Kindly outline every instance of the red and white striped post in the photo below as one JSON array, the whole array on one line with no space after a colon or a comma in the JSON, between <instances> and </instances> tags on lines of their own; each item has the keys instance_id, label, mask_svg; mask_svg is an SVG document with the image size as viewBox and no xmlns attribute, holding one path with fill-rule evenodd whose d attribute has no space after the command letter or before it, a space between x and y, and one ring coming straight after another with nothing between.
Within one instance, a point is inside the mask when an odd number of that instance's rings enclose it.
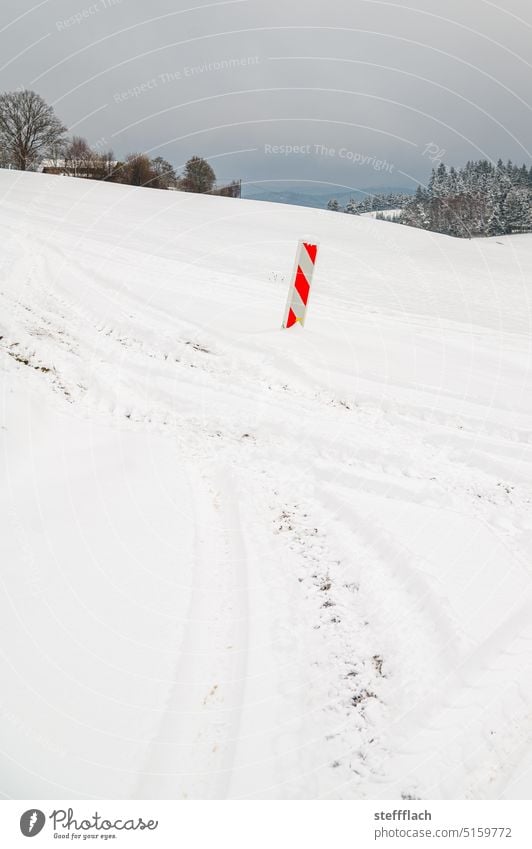
<instances>
[{"instance_id":1,"label":"red and white striped post","mask_svg":"<svg viewBox=\"0 0 532 849\"><path fill-rule=\"evenodd\" d=\"M312 278L315 265L318 247L318 243L314 241L300 240L298 246L294 270L290 284L282 327L288 328L299 322L304 327Z\"/></svg>"}]
</instances>

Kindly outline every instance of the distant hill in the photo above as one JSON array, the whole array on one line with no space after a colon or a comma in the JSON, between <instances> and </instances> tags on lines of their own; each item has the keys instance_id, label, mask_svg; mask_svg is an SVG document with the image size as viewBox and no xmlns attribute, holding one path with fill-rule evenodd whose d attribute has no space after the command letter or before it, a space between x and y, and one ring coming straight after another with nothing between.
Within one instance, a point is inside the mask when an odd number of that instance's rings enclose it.
<instances>
[{"instance_id":1,"label":"distant hill","mask_svg":"<svg viewBox=\"0 0 532 849\"><path fill-rule=\"evenodd\" d=\"M413 188L402 186L370 186L357 189L345 190L342 186L336 191L334 185L325 190L314 191L311 186L291 183L282 188L265 187L251 183L242 185L242 197L253 200L295 205L312 208L325 208L329 200L333 198L337 199L342 207L351 197L360 200L369 194L380 193L404 193L413 194Z\"/></svg>"}]
</instances>

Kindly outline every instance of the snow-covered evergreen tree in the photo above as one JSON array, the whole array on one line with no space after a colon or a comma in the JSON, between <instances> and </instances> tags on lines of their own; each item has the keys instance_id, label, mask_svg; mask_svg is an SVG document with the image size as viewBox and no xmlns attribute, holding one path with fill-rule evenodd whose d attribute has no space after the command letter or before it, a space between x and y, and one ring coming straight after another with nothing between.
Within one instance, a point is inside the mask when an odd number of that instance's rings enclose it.
<instances>
[{"instance_id":1,"label":"snow-covered evergreen tree","mask_svg":"<svg viewBox=\"0 0 532 849\"><path fill-rule=\"evenodd\" d=\"M524 187L520 185L515 185L508 193L504 201L503 212L504 227L506 233L521 233L530 231L532 218L531 213L531 196L529 191Z\"/></svg>"},{"instance_id":2,"label":"snow-covered evergreen tree","mask_svg":"<svg viewBox=\"0 0 532 849\"><path fill-rule=\"evenodd\" d=\"M347 203L345 207L345 212L349 214L360 214L360 210L358 209L358 205L356 201L352 198L347 202Z\"/></svg>"},{"instance_id":3,"label":"snow-covered evergreen tree","mask_svg":"<svg viewBox=\"0 0 532 849\"><path fill-rule=\"evenodd\" d=\"M401 223L460 237L501 235L507 233L532 232L532 169L525 165L517 166L510 161L504 164L500 158L496 166L487 160L470 161L461 169L449 168L442 163L432 173L426 190L418 189L415 196L404 206L400 219Z\"/></svg>"}]
</instances>

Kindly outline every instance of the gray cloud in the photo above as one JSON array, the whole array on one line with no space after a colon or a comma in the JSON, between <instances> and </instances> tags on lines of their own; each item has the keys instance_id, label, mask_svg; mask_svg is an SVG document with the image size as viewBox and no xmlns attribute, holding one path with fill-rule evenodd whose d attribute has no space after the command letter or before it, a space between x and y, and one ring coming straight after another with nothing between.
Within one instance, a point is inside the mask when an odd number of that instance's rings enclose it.
<instances>
[{"instance_id":1,"label":"gray cloud","mask_svg":"<svg viewBox=\"0 0 532 849\"><path fill-rule=\"evenodd\" d=\"M532 31L532 13L525 0L510 0L500 7L487 0L386 2L382 0L261 2L257 0L223 3L122 0L46 0L40 3L3 0L0 12L1 90L30 86L54 104L59 117L76 133L120 156L140 149L162 154L180 167L193 152L210 158L220 178L242 177L246 181L305 180L356 188L369 185L412 185L425 180L436 157L457 164L480 156L530 162Z\"/></svg>"}]
</instances>

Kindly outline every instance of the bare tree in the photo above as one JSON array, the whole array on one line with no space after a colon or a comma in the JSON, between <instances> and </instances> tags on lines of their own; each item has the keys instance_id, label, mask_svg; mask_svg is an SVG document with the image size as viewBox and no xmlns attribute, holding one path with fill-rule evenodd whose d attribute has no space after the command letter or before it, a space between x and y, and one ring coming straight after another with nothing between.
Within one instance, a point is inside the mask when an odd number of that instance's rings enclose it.
<instances>
[{"instance_id":1,"label":"bare tree","mask_svg":"<svg viewBox=\"0 0 532 849\"><path fill-rule=\"evenodd\" d=\"M94 155L85 139L74 135L65 152L65 168L67 172L73 176L89 176L89 172Z\"/></svg>"},{"instance_id":2,"label":"bare tree","mask_svg":"<svg viewBox=\"0 0 532 849\"><path fill-rule=\"evenodd\" d=\"M207 193L211 191L215 185L216 177L214 171L208 162L202 158L194 156L186 163L183 177L181 181L181 185L184 190L190 192L203 193Z\"/></svg>"},{"instance_id":3,"label":"bare tree","mask_svg":"<svg viewBox=\"0 0 532 849\"><path fill-rule=\"evenodd\" d=\"M114 159L114 154L112 150L109 150L101 155L101 159L103 172L103 179L106 180L112 179L114 175L116 163Z\"/></svg>"},{"instance_id":4,"label":"bare tree","mask_svg":"<svg viewBox=\"0 0 532 849\"><path fill-rule=\"evenodd\" d=\"M211 190L212 194L225 197L241 198L241 180L234 180L229 183L225 185L215 189Z\"/></svg>"},{"instance_id":5,"label":"bare tree","mask_svg":"<svg viewBox=\"0 0 532 849\"><path fill-rule=\"evenodd\" d=\"M32 91L25 90L14 92L8 92L0 95L0 144L14 165L21 170L26 170L36 164L41 157L63 141L66 129L55 115L53 108L46 103L41 96Z\"/></svg>"},{"instance_id":6,"label":"bare tree","mask_svg":"<svg viewBox=\"0 0 532 849\"><path fill-rule=\"evenodd\" d=\"M90 178L97 180L110 180L113 178L115 169L115 164L113 152L110 150L106 152L98 152L92 151L92 156Z\"/></svg>"},{"instance_id":7,"label":"bare tree","mask_svg":"<svg viewBox=\"0 0 532 849\"><path fill-rule=\"evenodd\" d=\"M47 152L47 158L52 166L54 168L58 171L64 167L64 163L65 153L67 148L65 140L60 140L60 141L52 143Z\"/></svg>"},{"instance_id":8,"label":"bare tree","mask_svg":"<svg viewBox=\"0 0 532 849\"><path fill-rule=\"evenodd\" d=\"M120 171L119 182L136 186L146 186L153 187L153 182L155 175L152 169L149 157L143 154L134 153L127 156L126 161L123 165Z\"/></svg>"},{"instance_id":9,"label":"bare tree","mask_svg":"<svg viewBox=\"0 0 532 849\"><path fill-rule=\"evenodd\" d=\"M175 171L172 165L161 156L154 158L151 162L151 167L155 175L152 185L157 188L164 189L176 186L177 179Z\"/></svg>"},{"instance_id":10,"label":"bare tree","mask_svg":"<svg viewBox=\"0 0 532 849\"><path fill-rule=\"evenodd\" d=\"M8 151L6 151L3 145L1 138L0 139L0 168L8 168L12 165L10 157Z\"/></svg>"},{"instance_id":11,"label":"bare tree","mask_svg":"<svg viewBox=\"0 0 532 849\"><path fill-rule=\"evenodd\" d=\"M114 176L115 166L113 151L100 152L91 148L84 137L73 136L64 151L64 170L69 176L84 177L96 180L108 180Z\"/></svg>"}]
</instances>

